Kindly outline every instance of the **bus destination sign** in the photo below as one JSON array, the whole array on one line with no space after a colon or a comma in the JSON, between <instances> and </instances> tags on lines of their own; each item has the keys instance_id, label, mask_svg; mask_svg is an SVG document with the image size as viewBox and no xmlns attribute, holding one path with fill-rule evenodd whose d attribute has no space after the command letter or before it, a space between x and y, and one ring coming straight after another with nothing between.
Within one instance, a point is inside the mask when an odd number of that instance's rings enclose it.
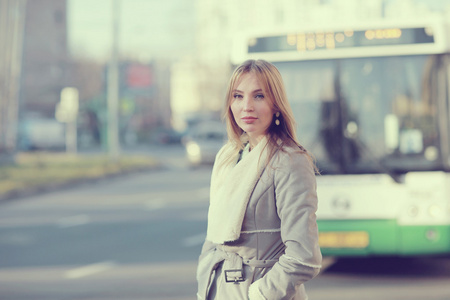
<instances>
[{"instance_id":1,"label":"bus destination sign","mask_svg":"<svg viewBox=\"0 0 450 300\"><path fill-rule=\"evenodd\" d=\"M280 52L285 51L300 51L298 52L308 51L334 49L346 48L397 45L428 44L435 43L434 34L431 28L420 27L418 28L401 28L373 29L355 31L351 30L331 32L306 32L275 36L271 36L252 38L248 40L248 53Z\"/></svg>"}]
</instances>

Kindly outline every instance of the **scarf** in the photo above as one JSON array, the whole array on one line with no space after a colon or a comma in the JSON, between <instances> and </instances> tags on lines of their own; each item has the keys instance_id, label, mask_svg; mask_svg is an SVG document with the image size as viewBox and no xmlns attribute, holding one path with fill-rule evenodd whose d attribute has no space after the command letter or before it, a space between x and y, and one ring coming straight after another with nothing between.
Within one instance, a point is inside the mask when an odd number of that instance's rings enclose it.
<instances>
[{"instance_id":1,"label":"scarf","mask_svg":"<svg viewBox=\"0 0 450 300\"><path fill-rule=\"evenodd\" d=\"M252 151L247 154L237 163L239 156L234 147L229 143L224 146L217 154L211 177L210 204L208 214L207 240L217 244L234 241L239 238L243 221L248 203L251 195L264 169L268 154L267 139L263 138Z\"/></svg>"}]
</instances>

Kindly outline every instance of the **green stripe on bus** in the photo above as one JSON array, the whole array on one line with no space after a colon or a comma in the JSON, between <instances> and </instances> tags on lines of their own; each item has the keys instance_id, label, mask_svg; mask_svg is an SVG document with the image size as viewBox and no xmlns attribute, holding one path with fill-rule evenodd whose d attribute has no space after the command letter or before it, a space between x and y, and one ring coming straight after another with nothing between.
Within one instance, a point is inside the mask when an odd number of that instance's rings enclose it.
<instances>
[{"instance_id":1,"label":"green stripe on bus","mask_svg":"<svg viewBox=\"0 0 450 300\"><path fill-rule=\"evenodd\" d=\"M411 255L447 253L450 252L450 225L444 225L402 226L397 224L396 220L318 220L319 232L324 233L334 232L338 233L353 232L367 232L369 235L369 246L359 249L355 248L321 247L322 252L324 256L357 256L380 255Z\"/></svg>"}]
</instances>

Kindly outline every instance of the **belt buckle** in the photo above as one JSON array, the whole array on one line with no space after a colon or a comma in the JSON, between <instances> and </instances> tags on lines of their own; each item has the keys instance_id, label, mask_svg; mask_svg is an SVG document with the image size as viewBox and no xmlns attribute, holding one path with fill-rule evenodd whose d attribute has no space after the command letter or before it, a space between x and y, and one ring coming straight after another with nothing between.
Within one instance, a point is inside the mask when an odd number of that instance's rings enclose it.
<instances>
[{"instance_id":1,"label":"belt buckle","mask_svg":"<svg viewBox=\"0 0 450 300\"><path fill-rule=\"evenodd\" d=\"M239 282L241 282L245 281L243 274L243 269L232 269L230 270L226 270L224 271L225 275L225 281L228 282L232 282L236 284Z\"/></svg>"}]
</instances>

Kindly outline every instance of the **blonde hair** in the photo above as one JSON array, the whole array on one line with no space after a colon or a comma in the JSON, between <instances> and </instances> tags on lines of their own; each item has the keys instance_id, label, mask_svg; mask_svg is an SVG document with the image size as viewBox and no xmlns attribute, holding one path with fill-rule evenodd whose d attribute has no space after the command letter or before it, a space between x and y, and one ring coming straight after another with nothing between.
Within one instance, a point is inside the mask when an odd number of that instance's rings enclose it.
<instances>
[{"instance_id":1,"label":"blonde hair","mask_svg":"<svg viewBox=\"0 0 450 300\"><path fill-rule=\"evenodd\" d=\"M297 138L296 129L296 122L290 105L287 98L283 80L279 70L272 64L264 60L247 60L237 67L234 71L229 81L226 94L224 118L226 120L228 139L235 147L237 152L245 147L242 137L245 134L235 121L231 108L233 97L233 92L243 76L249 73L254 73L257 77L259 82L262 86L265 96L271 103L273 111L280 113L279 119L280 125L275 125L275 118L273 118L272 124L269 126L267 136L270 149L269 161L278 148L282 149L284 145L297 146L301 152L307 154L317 173L313 158L300 143Z\"/></svg>"}]
</instances>

